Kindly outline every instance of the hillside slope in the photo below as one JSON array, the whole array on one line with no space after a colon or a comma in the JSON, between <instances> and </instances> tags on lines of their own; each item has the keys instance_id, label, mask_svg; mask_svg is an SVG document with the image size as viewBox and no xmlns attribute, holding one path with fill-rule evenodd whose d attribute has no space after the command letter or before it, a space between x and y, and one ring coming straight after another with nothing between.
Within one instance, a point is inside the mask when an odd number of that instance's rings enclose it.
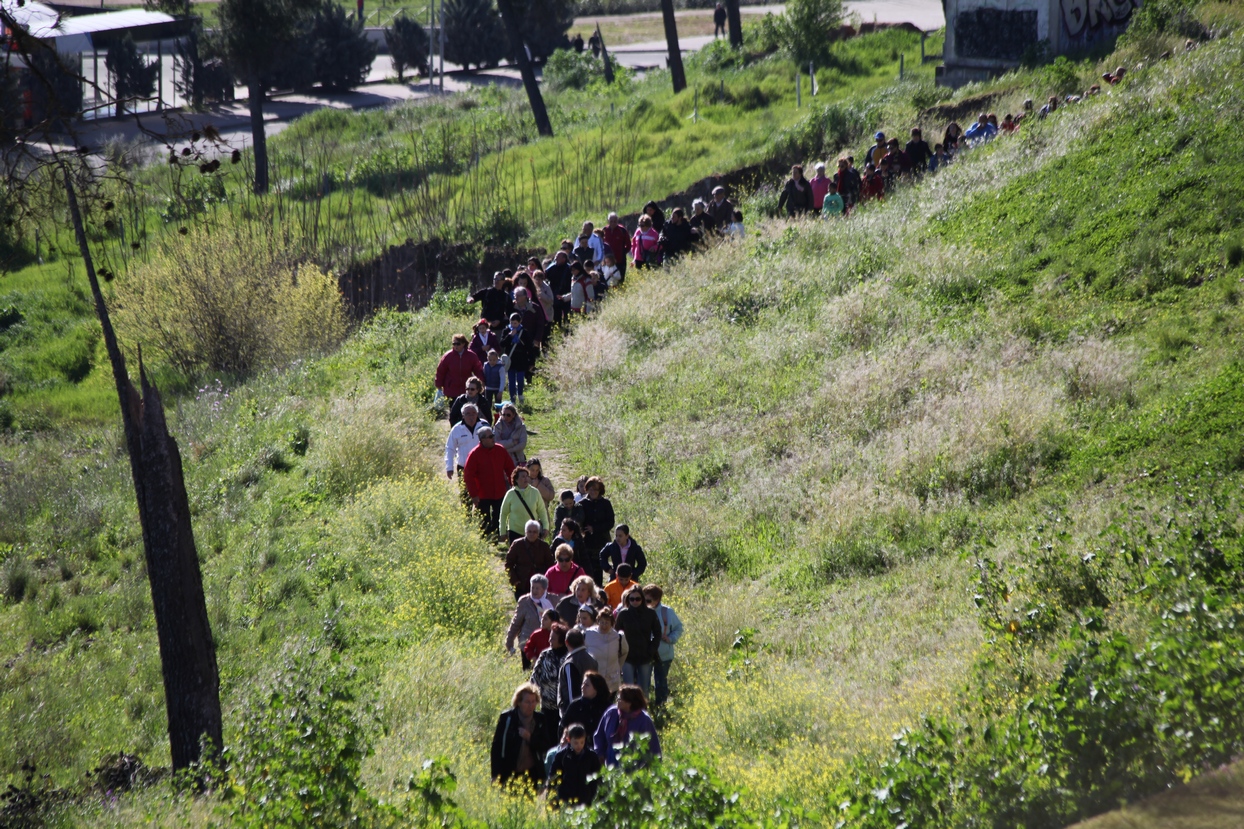
<instances>
[{"instance_id":1,"label":"hillside slope","mask_svg":"<svg viewBox=\"0 0 1244 829\"><path fill-rule=\"evenodd\" d=\"M1058 649L1093 607L1055 591L1049 580L1101 587L1110 626L1136 633L1162 612L1126 599L1136 573L1098 537L1140 507L1161 510L1193 479L1209 490L1238 494L1244 464L1240 286L1241 138L1233 126L1244 102L1232 91L1240 72L1241 42L1234 38L1135 73L1129 82L968 154L962 163L842 222L764 222L750 237L664 271L630 277L624 295L575 331L553 358L542 428L582 468L604 474L644 543L658 550L655 579L675 585L692 633L679 681L695 691L676 715L678 744L710 755L756 791L810 801L819 784L803 757L870 751L895 732L894 721L954 711L978 724L988 709L1040 693L1063 663ZM727 685L703 677L727 670L732 630L754 627L755 674ZM1089 785L1083 801L1066 796L1041 820L1032 812L1019 820L1046 826L1096 807ZM1230 501L1202 518L1238 544L1239 518ZM1003 100L1037 96L1020 81L1002 82ZM1072 565L1085 555L1097 572ZM986 611L977 625L972 596Z\"/></svg>"},{"instance_id":2,"label":"hillside slope","mask_svg":"<svg viewBox=\"0 0 1244 829\"><path fill-rule=\"evenodd\" d=\"M759 221L749 206L749 236L662 270L638 274L554 349L530 398L531 455L553 451L563 475L601 474L617 511L649 553L650 571L688 627L673 672L674 697L657 719L669 756L715 777L673 766L684 791L738 793L721 825L757 825L783 805L778 825L1061 826L1185 779L1244 750L1244 608L1240 607L1244 411L1242 211L1244 40L1237 34L1132 73L1122 85L964 155L959 163L839 222ZM509 607L499 561L471 528L439 470L443 427L428 409L430 377L450 335L473 321L444 296L420 313L378 313L338 351L240 381L211 379L178 399L175 414L220 665L231 776L211 797L192 798L167 785L114 785L129 752L151 768L168 764L158 657L127 470L115 426L83 425L7 435L0 449L0 771L12 784L2 815L66 825L386 825L557 825L540 804L506 797L488 782L488 740L523 671L499 647ZM1047 91L1048 71L1018 73L953 100L984 94L1002 111ZM640 816L669 826L705 824L689 794L684 812ZM911 110L910 88L882 91L895 106L880 112ZM449 770L459 811L438 814Z\"/></svg>"}]
</instances>

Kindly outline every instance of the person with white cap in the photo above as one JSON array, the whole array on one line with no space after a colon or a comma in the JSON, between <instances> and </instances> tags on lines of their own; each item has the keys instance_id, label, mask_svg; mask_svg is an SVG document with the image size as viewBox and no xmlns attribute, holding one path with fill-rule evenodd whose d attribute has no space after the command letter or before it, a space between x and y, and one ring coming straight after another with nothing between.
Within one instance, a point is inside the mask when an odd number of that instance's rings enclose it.
<instances>
[{"instance_id":1,"label":"person with white cap","mask_svg":"<svg viewBox=\"0 0 1244 829\"><path fill-rule=\"evenodd\" d=\"M712 192L712 200L707 207L707 211L715 221L719 228L727 227L733 220L733 214L735 207L726 197L726 189L722 186L715 186Z\"/></svg>"},{"instance_id":2,"label":"person with white cap","mask_svg":"<svg viewBox=\"0 0 1244 829\"><path fill-rule=\"evenodd\" d=\"M815 176L808 180L812 190L812 214L821 214L825 197L829 191L832 180L825 175L826 166L824 162L817 162L815 166Z\"/></svg>"}]
</instances>

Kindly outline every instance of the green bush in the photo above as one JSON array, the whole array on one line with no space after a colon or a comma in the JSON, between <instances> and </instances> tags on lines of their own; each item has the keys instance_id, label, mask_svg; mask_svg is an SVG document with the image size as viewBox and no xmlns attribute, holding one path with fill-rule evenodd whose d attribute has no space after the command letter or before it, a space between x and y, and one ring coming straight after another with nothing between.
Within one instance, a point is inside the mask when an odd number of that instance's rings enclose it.
<instances>
[{"instance_id":1,"label":"green bush","mask_svg":"<svg viewBox=\"0 0 1244 829\"><path fill-rule=\"evenodd\" d=\"M354 670L342 663L337 655L294 649L261 696L249 702L240 716L242 731L238 746L225 753L232 782L218 811L239 827L304 827L362 825L373 826L395 823L399 813L369 794L362 783L362 764L370 754L369 732L375 728L374 717L366 721L367 709L358 703Z\"/></svg>"},{"instance_id":2,"label":"green bush","mask_svg":"<svg viewBox=\"0 0 1244 829\"><path fill-rule=\"evenodd\" d=\"M429 41L429 35L418 22L408 18L404 12L394 19L391 28L385 29L385 39L395 70L398 74L399 80L403 79L406 70L413 69L426 76L428 72L427 60Z\"/></svg>"},{"instance_id":3,"label":"green bush","mask_svg":"<svg viewBox=\"0 0 1244 829\"><path fill-rule=\"evenodd\" d=\"M335 279L313 265L300 262L292 249L269 228L240 222L216 228L194 227L183 237L169 236L146 262L135 267L117 286L116 324L125 343L145 346L148 354L154 352L185 373L207 370L244 373L328 349L340 342L346 331L345 309Z\"/></svg>"},{"instance_id":4,"label":"green bush","mask_svg":"<svg viewBox=\"0 0 1244 829\"><path fill-rule=\"evenodd\" d=\"M588 52L578 53L571 49L560 49L551 54L544 68L543 77L545 82L551 90L583 89L598 78L603 77L603 62Z\"/></svg>"},{"instance_id":5,"label":"green bush","mask_svg":"<svg viewBox=\"0 0 1244 829\"><path fill-rule=\"evenodd\" d=\"M492 0L447 0L443 11L445 34L445 59L469 69L473 65L479 68L491 68L498 65L508 50L507 36L498 13Z\"/></svg>"},{"instance_id":6,"label":"green bush","mask_svg":"<svg viewBox=\"0 0 1244 829\"><path fill-rule=\"evenodd\" d=\"M326 89L334 91L344 91L355 88L365 82L377 52L376 46L367 38L361 21L347 15L343 6L332 0L326 0L316 12L308 40L314 68L312 78Z\"/></svg>"},{"instance_id":7,"label":"green bush","mask_svg":"<svg viewBox=\"0 0 1244 829\"><path fill-rule=\"evenodd\" d=\"M965 719L930 718L896 736L891 754L878 763L858 762L856 776L831 797L847 827L891 827L897 822L926 827L985 826L1062 826L1187 779L1202 768L1227 761L1244 750L1244 610L1235 598L1242 584L1238 499L1191 485L1180 490L1175 502L1152 517L1116 522L1104 532L1100 547L1112 554L1113 575L1098 564L1096 550L1078 553L1078 563L1063 554L1067 533L1037 539L1038 552L1026 574L1014 575L983 561L976 599L993 649L982 658L977 681L964 692ZM1055 629L1065 629L1057 656L1062 670L1052 682L1041 682L1032 670L1038 649ZM1112 613L1112 601L1133 605ZM1107 585L1117 578L1122 583L1107 596Z\"/></svg>"}]
</instances>

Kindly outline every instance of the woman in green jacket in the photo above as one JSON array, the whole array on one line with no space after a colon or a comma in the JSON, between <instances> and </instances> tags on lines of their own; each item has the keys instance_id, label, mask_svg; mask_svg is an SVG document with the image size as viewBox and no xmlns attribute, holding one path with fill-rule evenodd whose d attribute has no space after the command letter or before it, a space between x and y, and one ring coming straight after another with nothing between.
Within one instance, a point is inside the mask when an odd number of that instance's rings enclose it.
<instances>
[{"instance_id":1,"label":"woman in green jacket","mask_svg":"<svg viewBox=\"0 0 1244 829\"><path fill-rule=\"evenodd\" d=\"M539 521L541 528L541 537L547 537L550 524L546 505L542 496L536 488L529 485L530 481L527 469L521 466L514 469L511 476L513 486L503 498L500 510L500 526L506 529L509 543L524 536L526 523L531 520Z\"/></svg>"}]
</instances>

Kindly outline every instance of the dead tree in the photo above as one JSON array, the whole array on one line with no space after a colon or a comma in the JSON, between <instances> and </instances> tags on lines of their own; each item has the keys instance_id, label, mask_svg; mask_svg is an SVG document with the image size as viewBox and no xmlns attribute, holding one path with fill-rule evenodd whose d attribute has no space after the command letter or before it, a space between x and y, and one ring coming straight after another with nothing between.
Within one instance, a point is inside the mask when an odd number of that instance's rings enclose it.
<instances>
[{"instance_id":1,"label":"dead tree","mask_svg":"<svg viewBox=\"0 0 1244 829\"><path fill-rule=\"evenodd\" d=\"M62 61L49 44L27 35L19 21L7 10L0 7L0 23L9 34L12 51L20 56L30 75L28 82L47 104L42 120L25 128L1 153L7 194L18 206L21 221L35 218L29 205L42 200L28 198L36 187L64 188L65 202L90 285L116 387L136 497L161 658L172 763L174 770L186 769L202 759L205 744L213 755L222 748L222 719L215 645L210 629L179 450L168 431L160 393L148 380L139 354L140 393L131 382L104 299L87 236L80 194L92 194L102 179L111 175L107 163L92 162L89 148L80 145L72 126L80 116L80 104L71 105L62 99L63 79L70 78L75 90L88 81ZM171 135L156 135L135 118L135 123L145 136L165 143L175 164L197 164L203 172L215 171L221 164L190 148L175 154ZM65 127L79 150L67 152L57 149L58 125ZM6 63L0 73L12 72L13 63Z\"/></svg>"},{"instance_id":2,"label":"dead tree","mask_svg":"<svg viewBox=\"0 0 1244 829\"><path fill-rule=\"evenodd\" d=\"M94 266L69 164L60 162L72 224L93 296L117 390L136 496L161 658L172 763L174 770L184 769L201 760L204 743L213 754L221 749L223 738L217 664L193 533L180 453L176 441L168 432L160 393L149 381L139 353L140 393L133 386L110 319Z\"/></svg>"}]
</instances>

